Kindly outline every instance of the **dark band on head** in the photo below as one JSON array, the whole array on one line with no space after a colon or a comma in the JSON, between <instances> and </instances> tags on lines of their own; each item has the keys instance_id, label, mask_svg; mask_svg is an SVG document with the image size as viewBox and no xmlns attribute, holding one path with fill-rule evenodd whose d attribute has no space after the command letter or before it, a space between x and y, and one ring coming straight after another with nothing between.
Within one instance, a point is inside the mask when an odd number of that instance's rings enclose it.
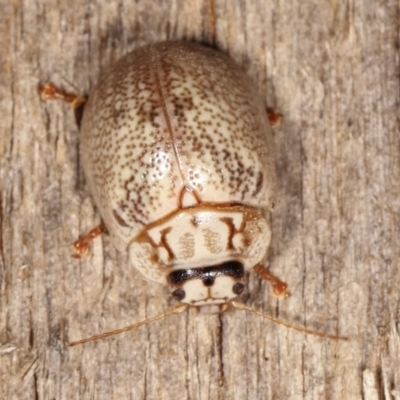
<instances>
[{"instance_id":1,"label":"dark band on head","mask_svg":"<svg viewBox=\"0 0 400 400\"><path fill-rule=\"evenodd\" d=\"M216 277L224 275L225 276L230 276L237 280L244 278L244 268L241 262L235 261L229 261L222 264L214 266L205 267L189 269L182 269L171 272L168 276L168 282L173 286L179 286L183 285L187 281L193 279L201 279L205 286L212 286L214 282Z\"/></svg>"}]
</instances>

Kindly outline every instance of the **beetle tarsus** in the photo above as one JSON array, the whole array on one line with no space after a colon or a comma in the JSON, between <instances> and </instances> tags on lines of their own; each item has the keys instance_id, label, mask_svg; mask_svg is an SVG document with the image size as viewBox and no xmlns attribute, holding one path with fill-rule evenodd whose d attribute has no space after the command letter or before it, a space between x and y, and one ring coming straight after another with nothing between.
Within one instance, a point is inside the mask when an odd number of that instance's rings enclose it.
<instances>
[{"instance_id":1,"label":"beetle tarsus","mask_svg":"<svg viewBox=\"0 0 400 400\"><path fill-rule=\"evenodd\" d=\"M102 222L101 224L97 226L93 229L87 234L83 236L79 239L73 243L73 248L75 253L71 256L74 258L80 258L84 256L88 253L90 244L91 241L95 238L103 233L107 233L107 230Z\"/></svg>"}]
</instances>

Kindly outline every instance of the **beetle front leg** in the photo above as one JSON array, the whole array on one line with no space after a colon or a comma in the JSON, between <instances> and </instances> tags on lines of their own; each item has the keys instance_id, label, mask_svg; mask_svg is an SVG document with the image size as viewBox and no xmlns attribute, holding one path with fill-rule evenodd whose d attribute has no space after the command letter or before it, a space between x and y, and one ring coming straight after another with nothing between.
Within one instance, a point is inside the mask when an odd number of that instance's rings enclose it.
<instances>
[{"instance_id":1,"label":"beetle front leg","mask_svg":"<svg viewBox=\"0 0 400 400\"><path fill-rule=\"evenodd\" d=\"M254 267L255 272L263 279L269 281L272 287L275 294L276 295L285 297L285 298L289 296L288 285L275 276L270 273L269 269L265 268L260 264L259 264Z\"/></svg>"},{"instance_id":2,"label":"beetle front leg","mask_svg":"<svg viewBox=\"0 0 400 400\"><path fill-rule=\"evenodd\" d=\"M80 128L84 107L87 101L87 97L85 96L75 94L64 91L53 84L54 83L49 82L42 86L38 86L38 91L41 97L41 99L45 101L50 100L61 100L70 104L74 111L76 122L79 128Z\"/></svg>"},{"instance_id":3,"label":"beetle front leg","mask_svg":"<svg viewBox=\"0 0 400 400\"><path fill-rule=\"evenodd\" d=\"M103 233L108 233L107 229L104 224L103 221L101 224L97 226L93 229L87 234L83 236L72 244L75 252L76 253L71 256L74 258L80 258L88 253L90 244L91 241L95 238Z\"/></svg>"}]
</instances>

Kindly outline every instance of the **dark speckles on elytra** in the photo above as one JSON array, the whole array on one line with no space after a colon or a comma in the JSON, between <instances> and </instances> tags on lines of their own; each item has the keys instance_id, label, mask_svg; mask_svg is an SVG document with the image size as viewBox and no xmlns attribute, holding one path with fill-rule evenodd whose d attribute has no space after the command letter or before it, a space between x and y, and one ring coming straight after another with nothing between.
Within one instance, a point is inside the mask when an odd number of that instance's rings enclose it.
<instances>
[{"instance_id":1,"label":"dark speckles on elytra","mask_svg":"<svg viewBox=\"0 0 400 400\"><path fill-rule=\"evenodd\" d=\"M172 211L176 202L165 202L166 192L170 198L178 198L183 184L189 184L201 193L202 201L227 201L229 192L229 201L241 201L249 193L254 194L256 203L263 199L264 156L269 150L265 148L263 121L259 119L258 96L246 79L231 62L222 55L212 53L203 47L195 48L185 44L170 45L168 54L156 45L128 56L109 73L109 79L102 81L92 97L96 103L92 109L89 101L85 118L90 126L91 140L90 168L85 173L102 215L112 214L101 211L108 207L107 198L101 195L105 181L114 190L112 196L116 202L124 201L124 209L118 208L118 215L130 226L160 218ZM156 85L155 76L157 75L162 89ZM185 46L192 48L190 54L184 51Z\"/></svg>"}]
</instances>

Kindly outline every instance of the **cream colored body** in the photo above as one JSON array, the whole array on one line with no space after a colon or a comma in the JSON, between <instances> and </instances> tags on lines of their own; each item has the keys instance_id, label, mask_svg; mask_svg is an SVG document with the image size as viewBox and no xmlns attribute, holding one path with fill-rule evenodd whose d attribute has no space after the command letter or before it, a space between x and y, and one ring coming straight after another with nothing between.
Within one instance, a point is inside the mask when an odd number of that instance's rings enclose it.
<instances>
[{"instance_id":1,"label":"cream colored body","mask_svg":"<svg viewBox=\"0 0 400 400\"><path fill-rule=\"evenodd\" d=\"M152 281L163 282L170 271L219 264L231 259L240 260L246 270L265 260L270 240L269 213L275 201L276 181L273 160L270 128L262 100L251 82L230 59L218 52L196 44L176 42L166 42L144 47L125 56L104 75L89 98L82 121L81 156L87 182L113 241L119 250L129 250L132 265ZM193 280L184 284L194 286L190 290L198 300L204 301L201 280L197 287ZM215 288L220 280L224 277L217 277ZM222 290L228 299L228 289Z\"/></svg>"}]
</instances>

